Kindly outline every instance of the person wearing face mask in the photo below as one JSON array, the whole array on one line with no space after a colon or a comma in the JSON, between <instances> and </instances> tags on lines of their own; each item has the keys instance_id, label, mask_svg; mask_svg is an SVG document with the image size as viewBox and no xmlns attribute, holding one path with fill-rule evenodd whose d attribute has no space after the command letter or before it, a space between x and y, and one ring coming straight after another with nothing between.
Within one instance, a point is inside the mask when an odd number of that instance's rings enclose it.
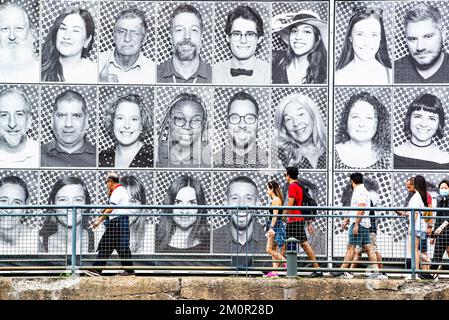
<instances>
[{"instance_id":1,"label":"person wearing face mask","mask_svg":"<svg viewBox=\"0 0 449 320\"><path fill-rule=\"evenodd\" d=\"M431 236L434 238L431 240L431 244L435 244L433 257L432 260L432 264L430 267L431 270L435 270L439 268L439 263L441 263L444 254L446 251L449 255L449 227L448 229L449 221L448 212L440 211L436 211L436 217L440 219L435 219L435 226ZM439 183L439 192L441 197L437 203L437 207L444 208L449 207L449 181L445 179ZM438 277L438 273L434 276L435 280Z\"/></svg>"}]
</instances>

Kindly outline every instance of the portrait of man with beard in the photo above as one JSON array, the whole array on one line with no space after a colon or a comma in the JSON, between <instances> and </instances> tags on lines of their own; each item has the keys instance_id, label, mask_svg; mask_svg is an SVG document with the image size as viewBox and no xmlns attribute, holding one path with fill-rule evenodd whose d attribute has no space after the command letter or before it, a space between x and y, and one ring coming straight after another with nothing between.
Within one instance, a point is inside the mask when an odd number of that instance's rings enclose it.
<instances>
[{"instance_id":1,"label":"portrait of man with beard","mask_svg":"<svg viewBox=\"0 0 449 320\"><path fill-rule=\"evenodd\" d=\"M447 36L447 32L443 29L441 14L438 8L425 3L421 3L405 12L404 23L406 41L409 54L396 61L394 65L395 75L394 79L396 83L449 83L449 59L448 54L443 51L443 41Z\"/></svg>"},{"instance_id":2,"label":"portrait of man with beard","mask_svg":"<svg viewBox=\"0 0 449 320\"><path fill-rule=\"evenodd\" d=\"M37 32L34 27L27 12L21 7L13 2L0 5L0 82L13 82L26 83L39 81L39 60L37 55L34 51L34 43L36 39Z\"/></svg>"},{"instance_id":3,"label":"portrait of man with beard","mask_svg":"<svg viewBox=\"0 0 449 320\"><path fill-rule=\"evenodd\" d=\"M266 242L265 233L262 226L255 219L256 212L253 210L229 210L226 212L232 215L229 218L230 221L226 224L213 231L213 253L228 253L246 255L251 255L255 253L265 253ZM226 190L226 201L225 205L234 206L256 206L258 198L258 188L255 182L250 178L246 176L237 176L230 181Z\"/></svg>"},{"instance_id":4,"label":"portrait of man with beard","mask_svg":"<svg viewBox=\"0 0 449 320\"><path fill-rule=\"evenodd\" d=\"M267 167L268 163L268 151L260 147L257 142L257 137L259 118L259 105L255 98L246 92L240 91L232 96L228 104L226 121L227 123L228 140L223 148L214 154L214 163L215 167Z\"/></svg>"},{"instance_id":5,"label":"portrait of man with beard","mask_svg":"<svg viewBox=\"0 0 449 320\"><path fill-rule=\"evenodd\" d=\"M203 30L204 26L202 16L196 8L188 4L184 4L177 7L173 12L171 16L169 30L173 52L173 56L168 60L157 66L157 82L162 83L180 83L184 84L188 83L192 84L199 83L211 83L212 77L212 67L200 57Z\"/></svg>"}]
</instances>

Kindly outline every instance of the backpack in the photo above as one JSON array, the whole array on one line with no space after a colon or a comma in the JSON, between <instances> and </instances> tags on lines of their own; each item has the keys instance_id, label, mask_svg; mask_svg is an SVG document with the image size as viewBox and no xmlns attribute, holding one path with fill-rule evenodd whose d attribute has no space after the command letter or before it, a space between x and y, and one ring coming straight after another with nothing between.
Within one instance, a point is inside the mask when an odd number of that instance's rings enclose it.
<instances>
[{"instance_id":1,"label":"backpack","mask_svg":"<svg viewBox=\"0 0 449 320\"><path fill-rule=\"evenodd\" d=\"M317 206L317 202L311 197L308 191L308 188L302 185L297 181L294 182L303 189L303 201L302 206ZM305 216L310 215L316 215L318 210L314 209L301 209L301 213ZM316 218L314 217L303 217L307 220L313 220Z\"/></svg>"}]
</instances>

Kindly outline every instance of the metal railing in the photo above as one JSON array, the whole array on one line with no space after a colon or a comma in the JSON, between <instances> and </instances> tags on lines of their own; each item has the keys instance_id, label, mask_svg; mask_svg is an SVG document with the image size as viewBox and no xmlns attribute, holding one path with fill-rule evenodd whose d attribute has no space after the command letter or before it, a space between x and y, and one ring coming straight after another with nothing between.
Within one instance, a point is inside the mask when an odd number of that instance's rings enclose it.
<instances>
[{"instance_id":1,"label":"metal railing","mask_svg":"<svg viewBox=\"0 0 449 320\"><path fill-rule=\"evenodd\" d=\"M273 262L285 263L286 259L272 259L265 250L267 238L263 238L265 231L261 231L263 222L273 216L267 213L269 209L288 210L305 208L318 210L318 214L306 217L314 218L312 224L323 236L318 244L311 240L314 235L306 232L314 250L320 245L322 251L315 255L321 271L338 271L365 272L367 268L338 268L339 263L361 264L371 266L380 262L368 261L363 257L359 260L344 261L348 231L342 230L338 223L344 218L356 218L361 217L350 213L361 208L323 206L319 207L223 206L176 206L154 205L132 206L114 206L114 209L128 209L131 231L129 236L132 243L136 238L147 248L140 251L133 246L131 260L135 264L131 267L117 265L122 259L114 255L107 259L113 266L92 267L92 262L99 261L94 250L98 248L98 243L104 231L104 226L92 231L91 224L96 217L103 215L98 211L110 207L106 205L72 206L41 205L37 206L0 206L0 213L0 227L0 271L65 270L74 275L86 269L116 270L123 269L162 271L191 271L253 274L272 270L285 271L285 267L272 267ZM416 241L410 241L409 249L407 242L410 237L408 230L415 231L415 212L420 208L364 207L365 211L375 210L377 214L363 219L376 219L378 227L377 247L383 256L382 263L387 266L381 272L396 273L410 273L413 279L419 274L428 273L436 274L449 272L443 270L431 270L421 269L436 264L421 256L423 249L421 243L416 248ZM290 274L318 270L308 266L311 262L298 245L297 251L287 253ZM204 228L197 238L188 236L193 227ZM132 223L141 219L140 233L135 235ZM432 208L433 212L447 212L449 208ZM410 217L396 215L398 211L410 212ZM191 210L187 213L172 212L173 210ZM433 221L447 217L434 217L427 217ZM283 218L299 216L284 213ZM449 265L445 261L438 261L438 265ZM26 233L24 227L33 231ZM59 238L50 239L59 233ZM416 259L416 252L421 255Z\"/></svg>"}]
</instances>

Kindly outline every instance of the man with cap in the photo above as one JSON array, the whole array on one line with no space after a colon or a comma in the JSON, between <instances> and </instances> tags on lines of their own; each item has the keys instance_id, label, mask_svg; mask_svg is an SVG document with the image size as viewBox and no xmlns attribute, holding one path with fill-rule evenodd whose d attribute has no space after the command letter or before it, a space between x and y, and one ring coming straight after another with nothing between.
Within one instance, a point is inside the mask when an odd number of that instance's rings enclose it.
<instances>
[{"instance_id":1,"label":"man with cap","mask_svg":"<svg viewBox=\"0 0 449 320\"><path fill-rule=\"evenodd\" d=\"M320 19L319 15L312 11L308 10L303 10L296 13L287 13L276 15L272 21L272 30L280 36L282 40L287 46L287 50L276 51L273 53L272 74L272 82L278 84L291 84L295 85L310 84L321 84L326 83L327 77L327 47L328 41L327 26L327 22Z\"/></svg>"}]
</instances>

